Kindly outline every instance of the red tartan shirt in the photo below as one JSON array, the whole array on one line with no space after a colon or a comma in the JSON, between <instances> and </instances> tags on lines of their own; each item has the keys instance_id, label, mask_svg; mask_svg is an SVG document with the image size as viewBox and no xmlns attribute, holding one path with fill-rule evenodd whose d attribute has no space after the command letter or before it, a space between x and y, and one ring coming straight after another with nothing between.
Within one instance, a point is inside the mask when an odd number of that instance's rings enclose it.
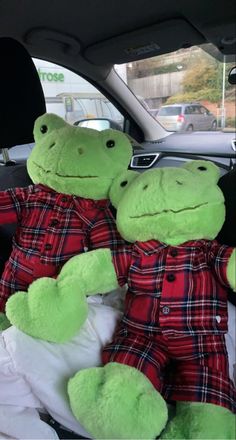
<instances>
[{"instance_id":1,"label":"red tartan shirt","mask_svg":"<svg viewBox=\"0 0 236 440\"><path fill-rule=\"evenodd\" d=\"M178 246L172 246L153 240L145 242L139 242L116 250L113 256L113 260L120 285L128 282L124 317L121 324L133 331L151 336L161 331L167 334L218 334L227 332L227 290L228 284L226 274L227 262L234 248L221 245L214 241L204 240L190 241Z\"/></svg>"},{"instance_id":2,"label":"red tartan shirt","mask_svg":"<svg viewBox=\"0 0 236 440\"><path fill-rule=\"evenodd\" d=\"M124 242L117 231L115 221L109 208L109 200L94 200L58 193L44 185L38 184L23 188L10 189L0 193L0 224L14 223L18 224L15 236L13 240L13 250L10 261L19 260L18 269L22 266L22 270L27 278L27 272L32 275L30 267L33 267L34 278L41 276L42 269L45 276L44 268L48 267L50 277L50 266L55 274L55 266L59 267L73 256L88 249L94 249L102 247L108 247L112 250Z\"/></svg>"}]
</instances>

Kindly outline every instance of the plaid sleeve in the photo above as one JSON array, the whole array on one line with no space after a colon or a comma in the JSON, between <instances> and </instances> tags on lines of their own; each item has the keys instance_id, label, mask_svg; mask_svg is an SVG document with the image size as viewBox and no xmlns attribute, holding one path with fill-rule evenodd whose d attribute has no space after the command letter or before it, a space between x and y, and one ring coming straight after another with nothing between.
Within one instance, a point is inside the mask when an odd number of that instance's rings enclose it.
<instances>
[{"instance_id":1,"label":"plaid sleeve","mask_svg":"<svg viewBox=\"0 0 236 440\"><path fill-rule=\"evenodd\" d=\"M20 220L21 212L21 206L22 202L26 199L27 188L17 188L13 189L9 189L5 191L0 192L0 224L14 223Z\"/></svg>"},{"instance_id":2,"label":"plaid sleeve","mask_svg":"<svg viewBox=\"0 0 236 440\"><path fill-rule=\"evenodd\" d=\"M228 246L219 244L216 240L211 241L213 242L209 242L208 247L208 251L207 255L208 257L208 261L214 272L219 281L224 285L228 287L229 285L226 272L227 272L227 264L230 257L234 249L233 247Z\"/></svg>"},{"instance_id":3,"label":"plaid sleeve","mask_svg":"<svg viewBox=\"0 0 236 440\"><path fill-rule=\"evenodd\" d=\"M117 276L118 281L120 286L122 287L123 286L127 283L129 270L130 268L132 256L132 245L125 245L121 247L112 252L113 262Z\"/></svg>"},{"instance_id":4,"label":"plaid sleeve","mask_svg":"<svg viewBox=\"0 0 236 440\"><path fill-rule=\"evenodd\" d=\"M121 237L117 230L115 221L112 215L109 211L104 211L105 216L98 218L91 229L89 238L90 244L90 249L105 248L103 247L110 248L112 251L121 246L124 245L124 241Z\"/></svg>"}]
</instances>

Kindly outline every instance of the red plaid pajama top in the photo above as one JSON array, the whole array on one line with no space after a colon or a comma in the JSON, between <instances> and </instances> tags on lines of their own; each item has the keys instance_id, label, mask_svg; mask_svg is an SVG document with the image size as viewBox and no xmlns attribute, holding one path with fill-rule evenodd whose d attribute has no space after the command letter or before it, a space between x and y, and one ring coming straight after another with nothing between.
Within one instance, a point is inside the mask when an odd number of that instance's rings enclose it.
<instances>
[{"instance_id":1,"label":"red plaid pajama top","mask_svg":"<svg viewBox=\"0 0 236 440\"><path fill-rule=\"evenodd\" d=\"M17 290L27 290L28 285L34 280L43 276L56 276L64 263L76 254L89 250L107 246L112 250L124 243L116 229L115 221L111 213L108 200L102 200L96 201L59 193L43 185L39 184L23 188L10 189L0 193L0 224L17 222L18 226L13 242L13 249L0 281L0 311L3 311L8 297Z\"/></svg>"},{"instance_id":2,"label":"red plaid pajama top","mask_svg":"<svg viewBox=\"0 0 236 440\"><path fill-rule=\"evenodd\" d=\"M178 246L170 246L154 240L146 242L137 242L133 245L126 246L116 250L113 257L115 267L120 284L128 283L128 290L126 297L125 313L122 321L130 330L134 329L141 334L151 336L161 331L165 333L180 333L184 335L209 334L218 334L227 332L227 290L228 284L226 274L226 268L228 260L234 248L221 245L214 241L202 240L190 241Z\"/></svg>"},{"instance_id":3,"label":"red plaid pajama top","mask_svg":"<svg viewBox=\"0 0 236 440\"><path fill-rule=\"evenodd\" d=\"M200 240L187 242L179 246L171 246L152 240L145 243L140 242L115 250L113 260L120 284L128 283L124 316L115 334L113 341L104 348L102 355L103 363L113 362L122 363L138 369L146 376L167 401L181 401L209 403L225 407L236 413L235 388L229 377L228 361L224 335L227 330L227 287L226 266L233 249L219 244L215 241Z\"/></svg>"}]
</instances>

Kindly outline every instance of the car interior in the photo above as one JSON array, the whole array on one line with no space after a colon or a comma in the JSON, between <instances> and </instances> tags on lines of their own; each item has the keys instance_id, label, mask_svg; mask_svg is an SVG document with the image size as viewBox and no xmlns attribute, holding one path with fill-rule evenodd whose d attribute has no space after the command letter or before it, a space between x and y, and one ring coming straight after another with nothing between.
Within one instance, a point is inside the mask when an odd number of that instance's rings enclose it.
<instances>
[{"instance_id":1,"label":"car interior","mask_svg":"<svg viewBox=\"0 0 236 440\"><path fill-rule=\"evenodd\" d=\"M223 243L235 246L236 200L235 196L236 178L236 138L234 130L177 134L168 132L147 110L116 72L114 65L129 63L201 44L207 50L209 43L214 47L214 56L219 60L229 60L236 65L235 3L230 0L226 0L223 4L218 0L192 2L185 0L160 2L151 0L127 1L106 0L79 2L75 0L40 1L20 0L0 0L0 46L1 60L4 67L0 69L1 105L1 123L0 146L3 159L0 164L0 191L14 187L30 185L31 181L27 173L25 160L11 160L11 148L16 146L33 142L33 127L35 119L47 111L43 91L32 57L56 63L80 75L93 85L112 102L124 117L123 131L132 139L133 155L130 165L131 169L142 172L155 167L180 166L185 160L200 159L211 160L220 167L222 177L219 183L226 199L226 220L218 238ZM0 225L0 271L2 271L11 249L11 241L16 227L12 225ZM73 433L51 418L47 421L57 431L59 438L84 438L77 433ZM229 300L236 305L233 293L229 291ZM111 128L117 128L117 124L108 119Z\"/></svg>"},{"instance_id":2,"label":"car interior","mask_svg":"<svg viewBox=\"0 0 236 440\"><path fill-rule=\"evenodd\" d=\"M2 131L1 132L1 142L2 152L4 160L0 168L0 190L4 190L11 187L20 187L29 185L31 182L26 169L26 164L20 161L15 162L10 159L8 151L15 145L25 144L33 141L33 128L35 119L46 111L45 101L42 89L35 67L29 54L25 48L17 40L10 38L0 38L0 47L2 55L2 60L7 68L1 71L0 78L2 86L2 96L4 102L8 102L8 108L3 106L1 110ZM0 239L3 244L0 259L0 269L2 274L4 265L10 254L12 238L15 230L15 224L9 225L0 225ZM6 88L6 84L10 79L14 86L9 89ZM13 121L14 129L9 131L8 124L10 120ZM14 101L21 104L13 106L9 104ZM16 75L18 69L20 73Z\"/></svg>"}]
</instances>

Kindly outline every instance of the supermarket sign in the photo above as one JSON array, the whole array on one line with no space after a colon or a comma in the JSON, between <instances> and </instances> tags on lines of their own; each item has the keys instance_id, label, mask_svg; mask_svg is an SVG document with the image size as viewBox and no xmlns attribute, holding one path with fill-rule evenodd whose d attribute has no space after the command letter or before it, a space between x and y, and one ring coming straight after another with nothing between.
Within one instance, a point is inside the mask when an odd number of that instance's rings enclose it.
<instances>
[{"instance_id":1,"label":"supermarket sign","mask_svg":"<svg viewBox=\"0 0 236 440\"><path fill-rule=\"evenodd\" d=\"M64 82L65 78L63 73L54 72L50 71L44 71L39 68L37 70L40 80L40 81L45 82L43 81L52 82Z\"/></svg>"}]
</instances>

